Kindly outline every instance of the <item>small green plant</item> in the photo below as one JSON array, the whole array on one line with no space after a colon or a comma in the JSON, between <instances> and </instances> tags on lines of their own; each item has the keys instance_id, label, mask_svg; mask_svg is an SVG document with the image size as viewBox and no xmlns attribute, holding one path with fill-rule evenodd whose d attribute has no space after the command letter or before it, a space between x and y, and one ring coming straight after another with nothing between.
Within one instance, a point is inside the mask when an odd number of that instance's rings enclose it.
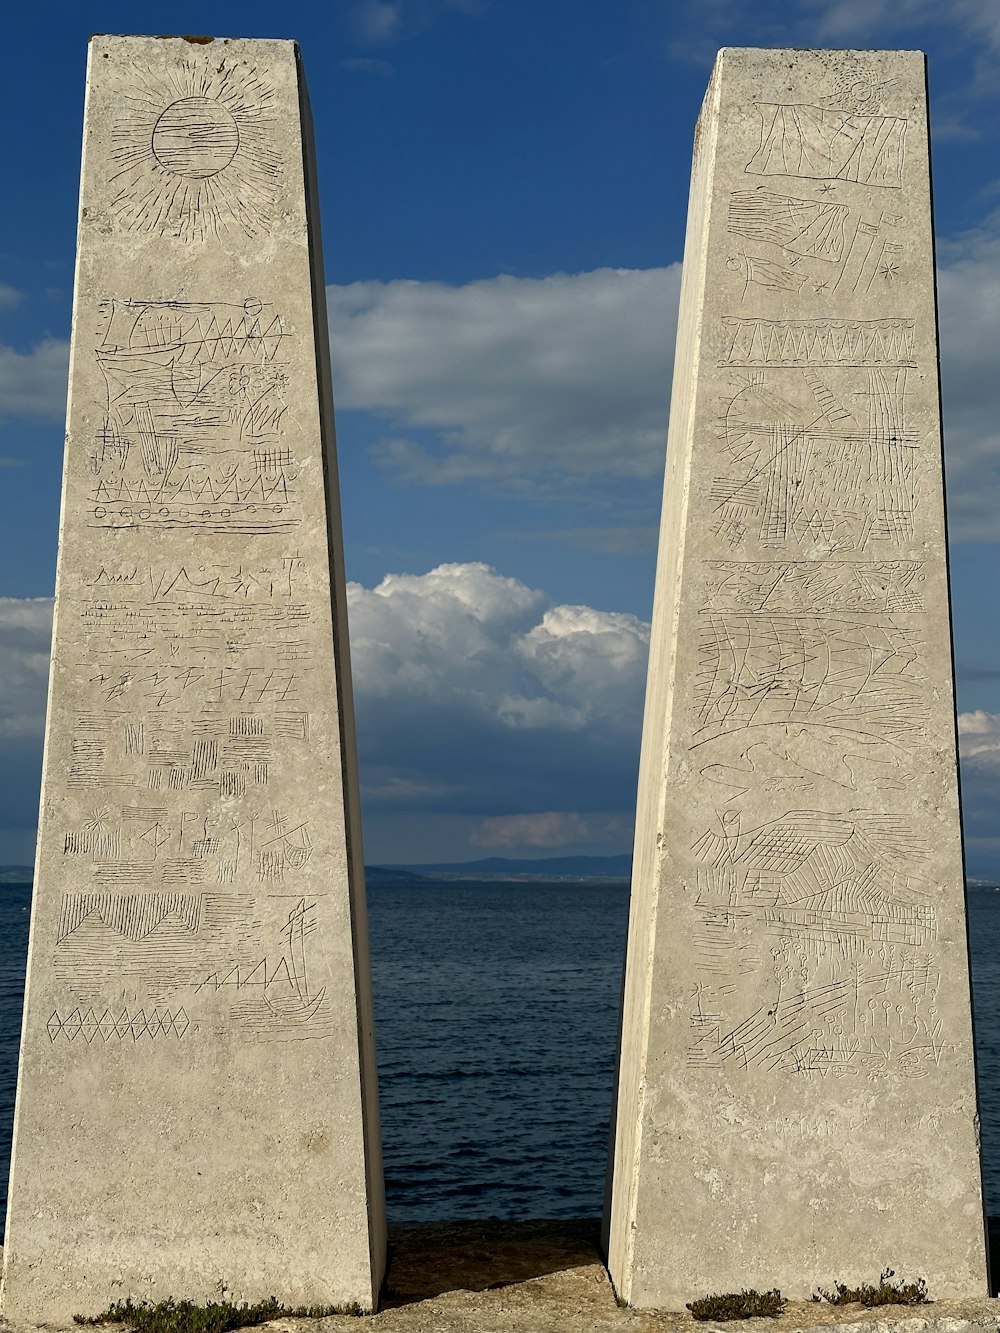
<instances>
[{"instance_id":1,"label":"small green plant","mask_svg":"<svg viewBox=\"0 0 1000 1333\"><path fill-rule=\"evenodd\" d=\"M364 1312L357 1303L335 1306L287 1307L272 1297L252 1305L245 1303L238 1305L228 1301L210 1302L200 1305L188 1300L169 1299L156 1303L145 1301L136 1303L130 1298L113 1304L96 1316L74 1315L74 1321L81 1325L125 1324L135 1333L222 1333L286 1317L321 1318L333 1315L360 1315Z\"/></svg>"},{"instance_id":2,"label":"small green plant","mask_svg":"<svg viewBox=\"0 0 1000 1333\"><path fill-rule=\"evenodd\" d=\"M695 1319L702 1320L716 1319L721 1320L745 1319L755 1317L776 1317L781 1315L787 1302L776 1288L762 1293L752 1289L730 1294L710 1295L687 1304L687 1308Z\"/></svg>"},{"instance_id":3,"label":"small green plant","mask_svg":"<svg viewBox=\"0 0 1000 1333\"><path fill-rule=\"evenodd\" d=\"M825 1301L835 1305L859 1303L869 1308L893 1304L910 1305L927 1303L929 1299L926 1281L922 1277L914 1282L904 1284L901 1279L893 1284L894 1270L887 1267L882 1271L877 1285L869 1283L852 1288L841 1282L834 1282L834 1292L819 1289L812 1297L813 1302Z\"/></svg>"}]
</instances>

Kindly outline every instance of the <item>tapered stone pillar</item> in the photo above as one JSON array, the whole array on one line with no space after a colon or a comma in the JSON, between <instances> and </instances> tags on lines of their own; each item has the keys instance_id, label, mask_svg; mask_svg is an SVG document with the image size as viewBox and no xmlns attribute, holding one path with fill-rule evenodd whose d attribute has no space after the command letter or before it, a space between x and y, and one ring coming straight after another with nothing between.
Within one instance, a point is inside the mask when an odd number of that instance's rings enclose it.
<instances>
[{"instance_id":1,"label":"tapered stone pillar","mask_svg":"<svg viewBox=\"0 0 1000 1333\"><path fill-rule=\"evenodd\" d=\"M695 1296L757 1286L805 1298L817 1283L874 1281L886 1264L943 1297L985 1294L986 1277L958 795L942 473L924 61L919 52L721 51L696 130L643 744L608 1232L610 1271L620 1295L636 1305L680 1309Z\"/></svg>"},{"instance_id":2,"label":"tapered stone pillar","mask_svg":"<svg viewBox=\"0 0 1000 1333\"><path fill-rule=\"evenodd\" d=\"M123 1297L255 1300L272 1295L289 1304L374 1303L384 1264L384 1216L358 799L322 267L308 113L297 49L292 42L97 36L90 45L65 473L44 778L4 1266L5 1315L57 1321Z\"/></svg>"}]
</instances>

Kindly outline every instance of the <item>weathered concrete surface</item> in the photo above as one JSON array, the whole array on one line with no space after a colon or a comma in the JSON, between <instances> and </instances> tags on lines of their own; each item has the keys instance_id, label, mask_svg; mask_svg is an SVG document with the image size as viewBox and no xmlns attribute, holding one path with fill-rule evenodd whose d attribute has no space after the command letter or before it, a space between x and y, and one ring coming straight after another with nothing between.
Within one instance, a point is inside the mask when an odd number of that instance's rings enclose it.
<instances>
[{"instance_id":1,"label":"weathered concrete surface","mask_svg":"<svg viewBox=\"0 0 1000 1333\"><path fill-rule=\"evenodd\" d=\"M696 1322L688 1315L620 1308L595 1247L599 1225L595 1222L475 1222L398 1226L390 1228L391 1256L386 1293L377 1316L359 1319L341 1315L321 1320L280 1320L267 1327L289 1333L414 1333L695 1333L725 1327L735 1333L838 1333L995 1333L1000 1327L1000 1301L940 1301L920 1307L884 1307L876 1311L811 1303L788 1306L782 1318L728 1323ZM33 1333L34 1325L15 1323L10 1333Z\"/></svg>"},{"instance_id":2,"label":"weathered concrete surface","mask_svg":"<svg viewBox=\"0 0 1000 1333\"><path fill-rule=\"evenodd\" d=\"M979 1295L986 1283L958 798L942 479L924 61L919 52L732 50L720 52L696 133L643 743L609 1227L609 1269L620 1293L634 1304L679 1309L698 1292L773 1285L801 1298L833 1272L852 1285L886 1262L906 1276L923 1273L939 1296Z\"/></svg>"},{"instance_id":3,"label":"weathered concrete surface","mask_svg":"<svg viewBox=\"0 0 1000 1333\"><path fill-rule=\"evenodd\" d=\"M371 1305L383 1272L384 1223L361 846L323 286L304 88L293 42L95 37L90 47L66 459L45 769L7 1232L4 1307L10 1318L62 1319L121 1297L212 1296L225 1285L234 1298Z\"/></svg>"}]
</instances>

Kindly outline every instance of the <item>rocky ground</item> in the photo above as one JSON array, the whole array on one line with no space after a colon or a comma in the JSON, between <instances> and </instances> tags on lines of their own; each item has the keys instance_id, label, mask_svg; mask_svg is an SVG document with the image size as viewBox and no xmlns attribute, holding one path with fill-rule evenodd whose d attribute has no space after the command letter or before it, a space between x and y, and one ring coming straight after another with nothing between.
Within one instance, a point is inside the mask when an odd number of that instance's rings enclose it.
<instances>
[{"instance_id":1,"label":"rocky ground","mask_svg":"<svg viewBox=\"0 0 1000 1333\"><path fill-rule=\"evenodd\" d=\"M619 1307L596 1247L597 1222L481 1222L414 1224L392 1227L390 1266L379 1314L367 1317L336 1316L319 1320L279 1320L265 1327L276 1333L710 1333L721 1325L695 1321L687 1315L642 1313ZM779 1320L758 1319L723 1325L732 1333L825 1333L1000 1333L1000 1300L944 1301L913 1307L884 1307L873 1312L860 1306L832 1307L826 1304L789 1304ZM5 1323L10 1333L29 1333Z\"/></svg>"},{"instance_id":2,"label":"rocky ground","mask_svg":"<svg viewBox=\"0 0 1000 1333\"><path fill-rule=\"evenodd\" d=\"M317 1333L490 1333L710 1333L715 1325L678 1314L648 1314L620 1308L597 1250L598 1222L585 1220L576 1222L472 1222L397 1226L392 1229L390 1266L379 1314L363 1319L334 1318L318 1321ZM884 1307L877 1311L820 1304L789 1304L781 1318L748 1320L725 1326L734 1333L820 1333L850 1325L853 1333L1000 1333L1000 1301L939 1302L917 1307Z\"/></svg>"}]
</instances>

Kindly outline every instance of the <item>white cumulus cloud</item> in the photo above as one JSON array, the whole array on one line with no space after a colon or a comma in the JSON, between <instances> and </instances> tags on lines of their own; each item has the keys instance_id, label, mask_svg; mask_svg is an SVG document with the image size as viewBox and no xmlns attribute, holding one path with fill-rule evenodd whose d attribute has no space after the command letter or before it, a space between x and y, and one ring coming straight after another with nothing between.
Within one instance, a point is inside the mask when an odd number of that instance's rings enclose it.
<instances>
[{"instance_id":1,"label":"white cumulus cloud","mask_svg":"<svg viewBox=\"0 0 1000 1333\"><path fill-rule=\"evenodd\" d=\"M388 472L407 483L477 482L516 488L545 482L562 486L597 476L644 479L662 472L680 266L650 270L607 269L533 279L504 276L458 286L420 281L362 282L328 288L336 396L339 409L361 409L380 415L389 427L376 456ZM412 437L432 431L432 442Z\"/></svg>"},{"instance_id":2,"label":"white cumulus cloud","mask_svg":"<svg viewBox=\"0 0 1000 1333\"><path fill-rule=\"evenodd\" d=\"M585 606L551 606L545 595L480 563L444 564L422 575L389 575L371 590L354 583L348 586L352 653L361 699L408 710L439 709L479 716L485 725L505 730L549 729L582 731L596 725L607 727L632 721L637 690L642 690L648 645L648 624L630 614L599 611Z\"/></svg>"},{"instance_id":3,"label":"white cumulus cloud","mask_svg":"<svg viewBox=\"0 0 1000 1333\"><path fill-rule=\"evenodd\" d=\"M479 563L442 565L422 575L389 575L373 589L349 584L351 640L362 773L369 803L477 813L485 817L590 810L620 810L633 800L648 641L648 625L634 616L579 606L552 605L546 595Z\"/></svg>"},{"instance_id":4,"label":"white cumulus cloud","mask_svg":"<svg viewBox=\"0 0 1000 1333\"><path fill-rule=\"evenodd\" d=\"M362 282L329 289L337 406L382 416L389 429L376 448L378 461L395 479L408 484L475 484L491 489L586 493L598 495L597 485L652 481L662 472L680 265L650 270L605 270L537 279L493 278L456 287L431 281ZM952 539L1000 541L1000 432L996 409L996 349L1000 344L1000 219L999 213L977 230L942 244L938 277L946 455ZM583 529L556 530L555 536L581 544L622 550L648 544L650 534L643 525L641 533L619 527L600 528L589 541Z\"/></svg>"},{"instance_id":5,"label":"white cumulus cloud","mask_svg":"<svg viewBox=\"0 0 1000 1333\"><path fill-rule=\"evenodd\" d=\"M469 846L504 848L612 844L611 850L625 850L632 816L649 628L635 616L580 606L556 605L542 592L479 563L442 565L421 575L389 575L372 589L351 583L348 592L359 745L366 809L391 819L455 820L457 854ZM29 830L37 811L37 784L44 722L52 600L0 598L0 802L10 829Z\"/></svg>"},{"instance_id":6,"label":"white cumulus cloud","mask_svg":"<svg viewBox=\"0 0 1000 1333\"><path fill-rule=\"evenodd\" d=\"M981 762L991 762L1000 764L1000 714L982 710L974 710L958 714L958 724L960 751L963 759L977 759Z\"/></svg>"}]
</instances>

